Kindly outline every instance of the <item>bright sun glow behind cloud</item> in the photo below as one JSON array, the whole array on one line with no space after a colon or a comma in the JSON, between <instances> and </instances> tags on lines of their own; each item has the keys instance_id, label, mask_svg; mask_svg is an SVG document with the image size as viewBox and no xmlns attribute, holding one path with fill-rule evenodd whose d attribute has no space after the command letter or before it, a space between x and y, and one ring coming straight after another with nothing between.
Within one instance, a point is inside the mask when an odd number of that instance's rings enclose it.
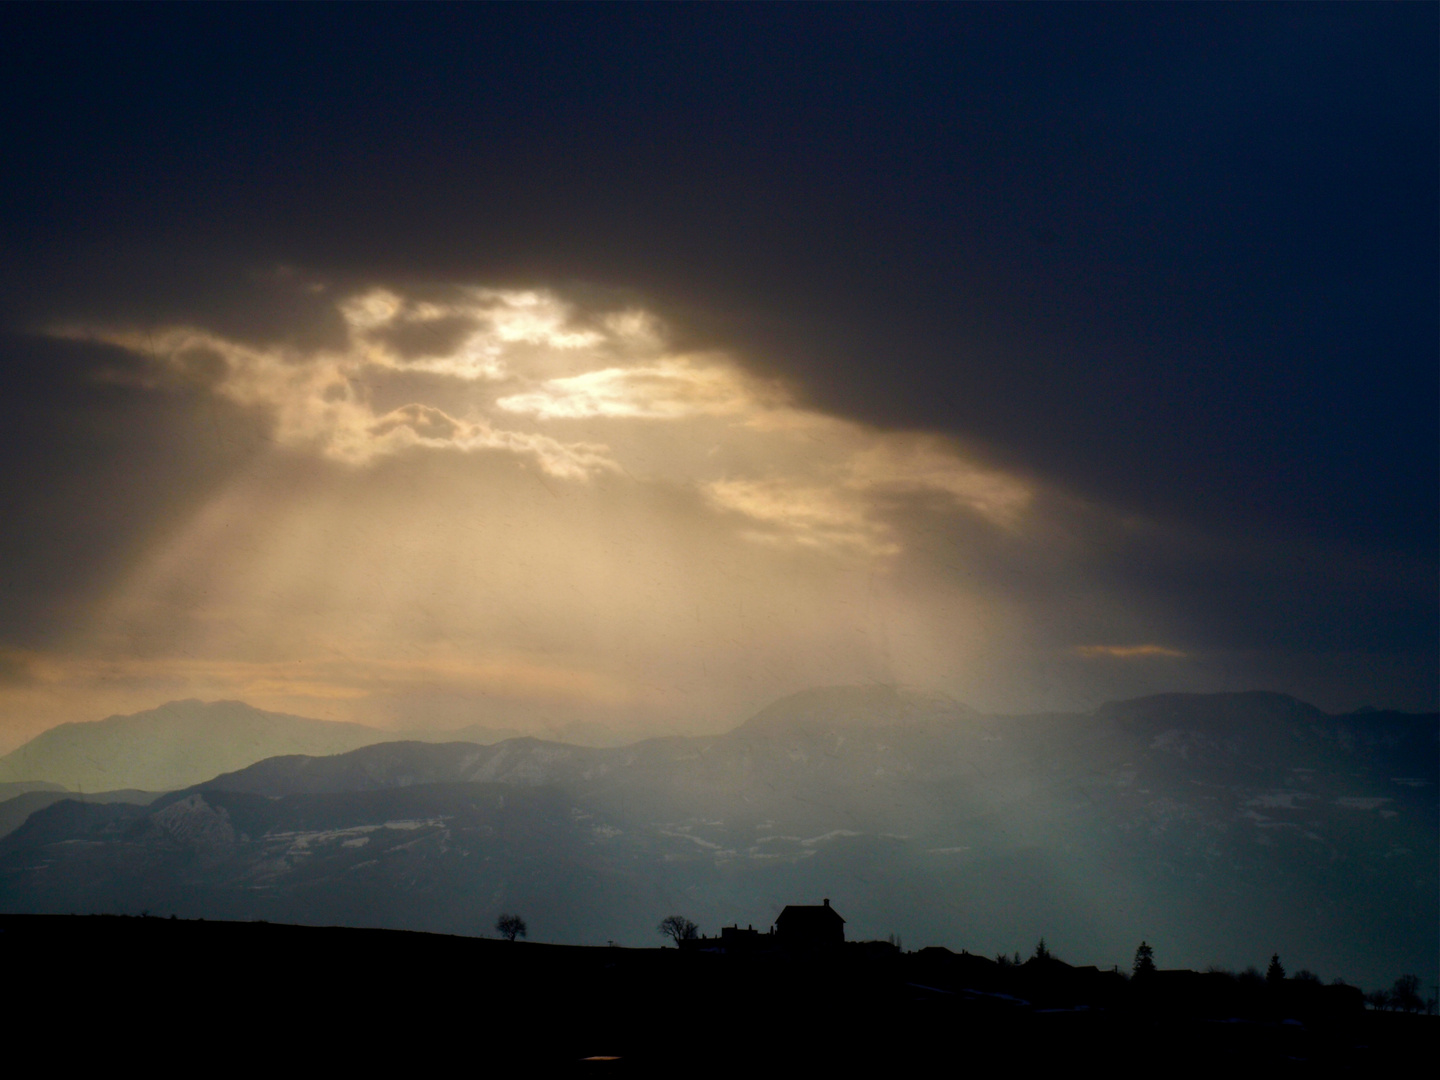
<instances>
[{"instance_id":1,"label":"bright sun glow behind cloud","mask_svg":"<svg viewBox=\"0 0 1440 1080\"><path fill-rule=\"evenodd\" d=\"M274 449L258 456L179 526L160 536L62 650L21 659L34 674L28 709L45 689L81 695L97 715L183 696L236 697L296 712L393 724L486 722L539 730L566 718L597 718L623 729L726 725L776 696L814 684L886 681L944 689L984 705L1027 646L1024 603L978 573L1020 558L1050 574L1068 548L1051 495L932 432L882 431L805 406L784 386L757 376L725 352L676 350L658 318L633 306L594 310L544 290L373 289L340 298L330 313L339 329L324 346L239 339L196 324L69 327L52 334L119 347L138 359L141 385L179 390L263 418ZM1083 583L1064 581L1065 594L1079 598Z\"/></svg>"},{"instance_id":2,"label":"bright sun glow behind cloud","mask_svg":"<svg viewBox=\"0 0 1440 1080\"><path fill-rule=\"evenodd\" d=\"M751 538L818 546L852 547L878 555L898 552L898 542L874 513L874 503L896 493L931 494L1006 528L1018 525L1032 496L1024 482L965 460L955 447L936 437L883 433L794 406L780 388L750 377L725 355L677 355L668 350L655 320L641 311L610 312L580 327L575 309L551 293L533 291L459 290L444 302L408 300L393 291L376 289L338 303L348 334L345 349L304 353L288 348L252 346L194 328L62 331L68 336L93 338L148 357L164 374L213 379L214 391L238 404L269 410L277 442L357 467L410 450L503 452L531 462L552 477L572 481L636 467L622 447L636 435L615 429L618 424L651 422L682 426L690 437L710 443L709 453L669 479L697 486L718 507L752 519ZM588 437L577 438L572 421L612 422L587 426ZM412 400L394 400L397 392L415 394Z\"/></svg>"}]
</instances>

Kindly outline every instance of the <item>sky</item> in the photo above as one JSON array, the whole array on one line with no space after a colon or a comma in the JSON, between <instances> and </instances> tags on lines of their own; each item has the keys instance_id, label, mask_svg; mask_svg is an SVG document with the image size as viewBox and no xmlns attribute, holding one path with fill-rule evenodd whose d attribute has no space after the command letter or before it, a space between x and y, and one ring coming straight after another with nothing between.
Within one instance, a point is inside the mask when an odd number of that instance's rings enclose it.
<instances>
[{"instance_id":1,"label":"sky","mask_svg":"<svg viewBox=\"0 0 1440 1080\"><path fill-rule=\"evenodd\" d=\"M818 684L891 683L946 693L987 712L1077 709L1152 692L1269 689L1329 708L1436 708L1440 510L1437 9L1434 5L989 5L5 7L0 13L5 157L0 200L0 751L52 725L198 697L405 729L485 725L544 733L581 723L629 734L724 730L779 696Z\"/></svg>"}]
</instances>

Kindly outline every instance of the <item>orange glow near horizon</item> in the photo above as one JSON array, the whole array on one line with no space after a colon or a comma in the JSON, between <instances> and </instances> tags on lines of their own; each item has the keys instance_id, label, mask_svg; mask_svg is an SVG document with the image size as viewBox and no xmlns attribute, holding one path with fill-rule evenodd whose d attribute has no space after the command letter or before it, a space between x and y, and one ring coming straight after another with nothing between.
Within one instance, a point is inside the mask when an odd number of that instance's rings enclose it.
<instances>
[{"instance_id":1,"label":"orange glow near horizon","mask_svg":"<svg viewBox=\"0 0 1440 1080\"><path fill-rule=\"evenodd\" d=\"M239 698L263 707L405 728L469 717L525 727L585 716L641 731L723 728L774 697L809 685L879 681L942 689L987 705L1015 670L1006 653L1029 633L1016 605L966 576L966 548L1056 546L1044 489L928 432L881 431L807 407L721 352L675 353L656 317L640 310L586 311L550 292L454 288L423 296L376 288L337 302L346 339L325 349L233 340L198 326L66 327L52 334L120 347L144 359L147 380L202 391L268 418L274 446L152 547L63 646L22 660L32 675L0 695L7 733L191 696ZM1181 655L1159 646L1078 649L1081 656Z\"/></svg>"}]
</instances>

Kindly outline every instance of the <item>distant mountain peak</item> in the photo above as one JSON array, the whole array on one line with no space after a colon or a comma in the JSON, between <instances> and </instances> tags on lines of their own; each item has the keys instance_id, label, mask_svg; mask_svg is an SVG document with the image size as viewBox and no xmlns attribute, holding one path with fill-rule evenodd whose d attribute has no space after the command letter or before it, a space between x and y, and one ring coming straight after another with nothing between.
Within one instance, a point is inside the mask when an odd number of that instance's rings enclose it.
<instances>
[{"instance_id":1,"label":"distant mountain peak","mask_svg":"<svg viewBox=\"0 0 1440 1080\"><path fill-rule=\"evenodd\" d=\"M805 728L838 724L842 725L891 726L941 717L958 717L978 715L973 710L945 694L920 692L889 684L817 687L803 690L776 701L763 709L739 726L736 731L754 734L786 728Z\"/></svg>"},{"instance_id":2,"label":"distant mountain peak","mask_svg":"<svg viewBox=\"0 0 1440 1080\"><path fill-rule=\"evenodd\" d=\"M1269 720L1317 720L1327 715L1316 707L1289 695L1272 691L1254 690L1250 691L1210 693L1170 693L1145 696L1101 705L1091 714L1097 718L1119 720L1138 719L1155 722L1213 722Z\"/></svg>"},{"instance_id":3,"label":"distant mountain peak","mask_svg":"<svg viewBox=\"0 0 1440 1080\"><path fill-rule=\"evenodd\" d=\"M266 758L286 754L334 754L394 737L391 733L353 723L321 720L262 710L242 702L187 699L167 702L155 708L127 715L116 714L99 721L66 723L47 730L0 759L0 782L42 780L89 792L135 788L152 791L180 789Z\"/></svg>"}]
</instances>

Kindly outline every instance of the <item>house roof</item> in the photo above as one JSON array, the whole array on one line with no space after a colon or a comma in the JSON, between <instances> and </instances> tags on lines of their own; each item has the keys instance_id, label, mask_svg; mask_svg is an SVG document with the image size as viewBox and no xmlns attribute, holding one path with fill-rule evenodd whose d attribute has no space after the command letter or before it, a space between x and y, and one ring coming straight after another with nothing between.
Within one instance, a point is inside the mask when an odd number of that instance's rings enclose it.
<instances>
[{"instance_id":1,"label":"house roof","mask_svg":"<svg viewBox=\"0 0 1440 1080\"><path fill-rule=\"evenodd\" d=\"M832 923L837 920L842 925L846 921L830 906L827 898L822 905L787 905L776 919L777 926L787 923L796 926Z\"/></svg>"}]
</instances>

